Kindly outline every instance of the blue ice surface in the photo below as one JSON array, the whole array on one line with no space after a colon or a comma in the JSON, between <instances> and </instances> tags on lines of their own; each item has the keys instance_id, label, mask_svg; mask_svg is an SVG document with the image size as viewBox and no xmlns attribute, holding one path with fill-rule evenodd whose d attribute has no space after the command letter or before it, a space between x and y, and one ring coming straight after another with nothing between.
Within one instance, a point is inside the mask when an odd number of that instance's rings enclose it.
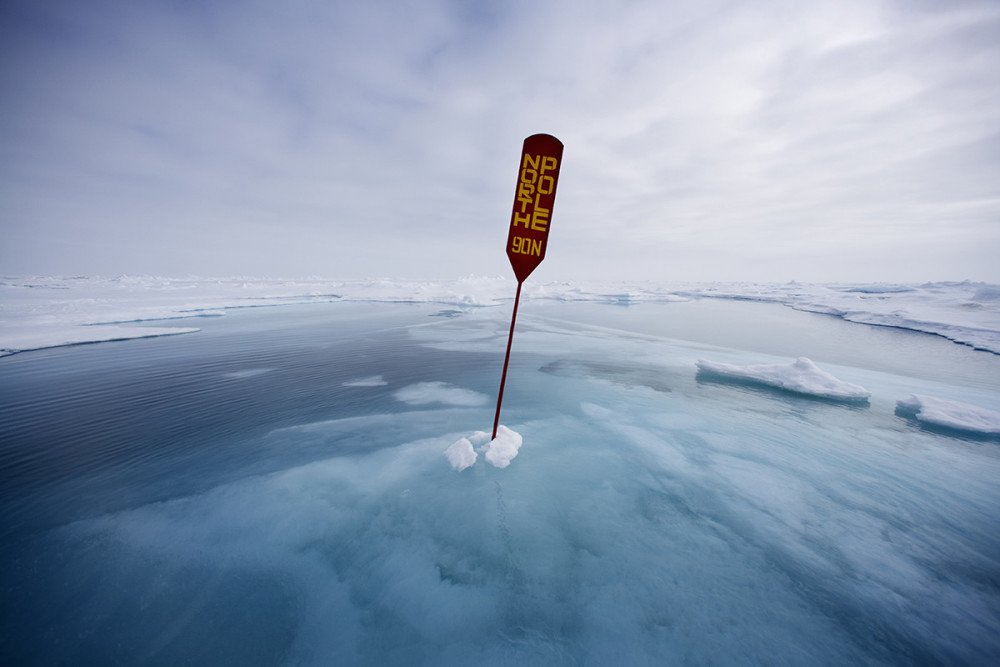
<instances>
[{"instance_id":1,"label":"blue ice surface","mask_svg":"<svg viewBox=\"0 0 1000 667\"><path fill-rule=\"evenodd\" d=\"M456 473L442 453L456 439L490 427L509 315L504 308L470 309L441 318L433 305L335 304L232 313L190 336L41 351L0 359L0 578L4 632L0 642L0 664L112 664L329 665L997 664L1000 651L1000 443L929 431L893 414L895 401L917 391L995 409L1000 402L1000 358L925 335L873 328L765 304L706 302L633 306L527 304L519 315L501 421L524 436L518 456L503 470L482 462ZM807 355L833 374L873 391L869 405L851 405L698 380L694 362L702 357L743 364L784 362Z\"/></svg>"}]
</instances>

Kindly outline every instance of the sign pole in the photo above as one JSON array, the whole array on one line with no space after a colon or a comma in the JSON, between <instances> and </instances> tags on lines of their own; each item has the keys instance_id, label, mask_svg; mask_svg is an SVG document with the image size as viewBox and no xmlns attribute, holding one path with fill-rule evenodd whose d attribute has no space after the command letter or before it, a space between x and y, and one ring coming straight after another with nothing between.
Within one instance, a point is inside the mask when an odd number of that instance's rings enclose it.
<instances>
[{"instance_id":1,"label":"sign pole","mask_svg":"<svg viewBox=\"0 0 1000 667\"><path fill-rule=\"evenodd\" d=\"M500 412L509 360L512 343L517 312L522 283L519 281L517 287L513 309L509 334L503 367L494 422L491 440L496 438L499 422Z\"/></svg>"},{"instance_id":2,"label":"sign pole","mask_svg":"<svg viewBox=\"0 0 1000 667\"><path fill-rule=\"evenodd\" d=\"M520 295L523 282L544 258L555 195L562 160L563 144L553 136L546 134L536 134L526 138L523 145L513 208L508 235L506 251L517 280L517 286L499 391L491 440L496 438Z\"/></svg>"}]
</instances>

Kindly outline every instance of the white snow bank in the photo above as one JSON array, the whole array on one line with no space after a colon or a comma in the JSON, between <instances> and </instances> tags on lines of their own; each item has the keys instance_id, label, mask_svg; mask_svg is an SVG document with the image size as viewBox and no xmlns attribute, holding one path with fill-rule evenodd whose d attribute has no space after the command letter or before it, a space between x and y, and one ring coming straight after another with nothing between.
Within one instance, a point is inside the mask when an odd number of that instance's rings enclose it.
<instances>
[{"instance_id":1,"label":"white snow bank","mask_svg":"<svg viewBox=\"0 0 1000 667\"><path fill-rule=\"evenodd\" d=\"M913 394L908 399L897 401L897 412L911 415L920 422L935 426L988 435L1000 435L1000 413L973 405L921 395Z\"/></svg>"},{"instance_id":2,"label":"white snow bank","mask_svg":"<svg viewBox=\"0 0 1000 667\"><path fill-rule=\"evenodd\" d=\"M485 395L474 391L453 386L447 383L435 381L436 382L422 382L407 386L399 390L394 394L398 400L413 405L423 405L437 403L458 406L470 407L484 405L488 399Z\"/></svg>"},{"instance_id":3,"label":"white snow bank","mask_svg":"<svg viewBox=\"0 0 1000 667\"><path fill-rule=\"evenodd\" d=\"M703 373L760 384L807 395L842 400L865 400L872 394L863 387L843 381L824 371L808 358L802 357L790 364L758 365L743 366L702 360L697 361L698 370Z\"/></svg>"},{"instance_id":4,"label":"white snow bank","mask_svg":"<svg viewBox=\"0 0 1000 667\"><path fill-rule=\"evenodd\" d=\"M477 459L477 451L484 454L487 461L494 466L500 468L506 468L517 455L523 441L521 434L505 426L498 425L496 439L491 440L486 432L478 431L468 438L463 437L447 448L445 454L454 469L460 471L473 465Z\"/></svg>"}]
</instances>

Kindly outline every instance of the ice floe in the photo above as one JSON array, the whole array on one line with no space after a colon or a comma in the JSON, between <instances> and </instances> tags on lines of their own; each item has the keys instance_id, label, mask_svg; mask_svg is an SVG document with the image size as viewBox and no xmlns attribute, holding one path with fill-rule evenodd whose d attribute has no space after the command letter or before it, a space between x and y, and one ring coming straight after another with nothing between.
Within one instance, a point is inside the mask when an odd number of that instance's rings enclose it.
<instances>
[{"instance_id":1,"label":"ice floe","mask_svg":"<svg viewBox=\"0 0 1000 667\"><path fill-rule=\"evenodd\" d=\"M802 356L790 364L768 364L743 366L703 360L697 361L697 367L700 374L768 386L792 392L830 399L858 401L868 399L871 394L866 388L844 381L821 369L811 360Z\"/></svg>"},{"instance_id":2,"label":"ice floe","mask_svg":"<svg viewBox=\"0 0 1000 667\"><path fill-rule=\"evenodd\" d=\"M1000 412L995 411L956 401L942 399L924 395L913 394L908 398L897 402L897 414L913 418L926 425L986 435L1000 435Z\"/></svg>"}]
</instances>

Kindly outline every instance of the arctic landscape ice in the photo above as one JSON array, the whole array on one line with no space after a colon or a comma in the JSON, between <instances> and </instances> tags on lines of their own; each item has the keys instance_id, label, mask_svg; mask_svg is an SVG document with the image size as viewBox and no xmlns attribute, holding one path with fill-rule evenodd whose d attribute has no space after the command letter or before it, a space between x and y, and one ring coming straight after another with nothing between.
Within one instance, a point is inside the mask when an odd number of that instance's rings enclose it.
<instances>
[{"instance_id":1,"label":"arctic landscape ice","mask_svg":"<svg viewBox=\"0 0 1000 667\"><path fill-rule=\"evenodd\" d=\"M118 278L0 278L0 544L3 628L0 664L441 665L992 665L1000 657L1000 286L968 282L912 285L700 284L530 284L524 286L497 439L489 438L515 286L512 280L479 277L433 282L122 277Z\"/></svg>"}]
</instances>

